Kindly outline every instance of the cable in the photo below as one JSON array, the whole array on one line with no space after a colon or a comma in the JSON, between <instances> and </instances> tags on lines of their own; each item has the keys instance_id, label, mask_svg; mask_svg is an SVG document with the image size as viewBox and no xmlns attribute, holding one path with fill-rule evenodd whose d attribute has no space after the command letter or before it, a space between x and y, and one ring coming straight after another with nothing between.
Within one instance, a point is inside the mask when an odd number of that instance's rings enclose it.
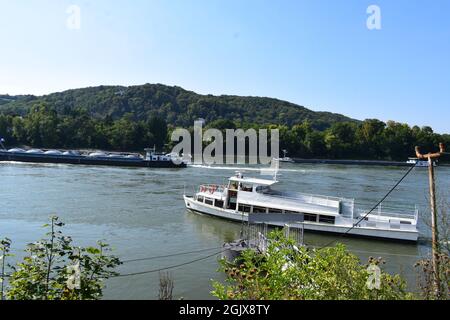
<instances>
[{"instance_id":1,"label":"cable","mask_svg":"<svg viewBox=\"0 0 450 320\"><path fill-rule=\"evenodd\" d=\"M211 250L216 249L223 248L221 247L214 247L210 248L202 249L186 252L182 252L166 255L157 256L142 258L133 259L125 260L121 261L124 263L134 262L141 261L157 259L172 257L181 255L185 255L202 252Z\"/></svg>"},{"instance_id":2,"label":"cable","mask_svg":"<svg viewBox=\"0 0 450 320\"><path fill-rule=\"evenodd\" d=\"M162 268L145 271L132 273L124 274L120 274L108 277L110 278L121 277L139 275L151 273L158 272L183 266L207 259L211 257L215 256L229 249L222 249L222 250L206 256L182 263ZM129 260L123 262L139 261L141 259L135 259L133 260ZM184 254L188 254L187 252L185 253L169 255L167 256L172 256ZM160 257L152 257L148 258L142 258L145 259L149 259L158 258ZM12 275L9 275L5 274L4 277L9 277ZM204 250L199 250L199 252L204 251L206 251L206 249L202 249ZM212 251L213 248L208 249Z\"/></svg>"},{"instance_id":3,"label":"cable","mask_svg":"<svg viewBox=\"0 0 450 320\"><path fill-rule=\"evenodd\" d=\"M223 249L223 250L216 252L213 254L208 255L204 257L199 258L189 261L175 265L170 266L162 268L145 271L132 273L125 274L121 274L113 276L110 278L121 277L132 276L145 274L158 272L166 270L172 269L190 264L200 261L205 260L209 258L217 255L229 249Z\"/></svg>"},{"instance_id":4,"label":"cable","mask_svg":"<svg viewBox=\"0 0 450 320\"><path fill-rule=\"evenodd\" d=\"M344 233L343 233L338 237L343 237L349 233L352 230L361 222L385 200L397 187L409 174L412 170L416 167L417 163L410 167L410 168L403 176L389 191L374 207L363 216L351 227ZM321 249L322 249L329 246L338 240L338 238L336 238L320 248Z\"/></svg>"},{"instance_id":5,"label":"cable","mask_svg":"<svg viewBox=\"0 0 450 320\"><path fill-rule=\"evenodd\" d=\"M395 256L411 258L420 258L423 256L419 255L414 255L402 254L394 253L376 252L377 251L371 252L373 251L358 250L350 248L347 248L349 252L359 253L366 254L382 256ZM320 249L323 247L311 245L307 245L308 248Z\"/></svg>"},{"instance_id":6,"label":"cable","mask_svg":"<svg viewBox=\"0 0 450 320\"><path fill-rule=\"evenodd\" d=\"M126 260L122 261L122 263L134 262L148 260L177 256L190 254L202 252L211 250L216 249L223 248L222 246L220 247L214 247L210 248L202 249L186 252L181 252L168 255L156 256L151 257L134 259ZM217 253L198 259L184 263L180 264L181 265L171 266L169 267L156 270L152 270L149 272L145 271L142 273L147 273L165 270L166 269L170 269L174 268L199 261L210 257L218 254L226 250L222 250ZM7 274L2 275L4 276L0 275L0 278L4 277L5 278L11 277L11 275ZM127 276L127 274L123 274L125 275L117 275L120 276ZM136 273L136 274L140 274L141 273ZM130 275L134 275L134 274L130 274Z\"/></svg>"}]
</instances>

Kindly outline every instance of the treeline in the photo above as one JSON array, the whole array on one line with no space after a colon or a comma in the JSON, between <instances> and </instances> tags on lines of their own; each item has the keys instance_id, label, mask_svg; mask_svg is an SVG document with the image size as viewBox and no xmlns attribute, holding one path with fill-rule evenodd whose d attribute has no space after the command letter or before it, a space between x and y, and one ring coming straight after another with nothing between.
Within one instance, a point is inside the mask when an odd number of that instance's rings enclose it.
<instances>
[{"instance_id":1,"label":"treeline","mask_svg":"<svg viewBox=\"0 0 450 320\"><path fill-rule=\"evenodd\" d=\"M310 158L347 159L392 160L403 161L409 157L415 157L414 146L420 146L422 151L437 151L440 142L450 146L450 134L441 135L433 132L432 128L428 126L421 127L415 126L411 127L407 124L390 121L386 123L376 119L369 119L359 123L348 122L336 123L324 131L313 130L308 121L290 128L284 126L280 127L281 148L289 150L291 156Z\"/></svg>"},{"instance_id":2,"label":"treeline","mask_svg":"<svg viewBox=\"0 0 450 320\"><path fill-rule=\"evenodd\" d=\"M6 139L8 146L26 145L43 148L89 148L126 151L140 151L144 148L156 145L157 149L168 151L175 144L169 140L175 126L167 123L163 116L153 115L145 120L135 120L134 114L128 113L114 121L109 115L103 118L92 117L85 109L78 108L60 115L56 110L42 103L32 107L25 116L0 114L0 136ZM219 119L206 124L205 128L215 128L220 130L241 128L246 129L278 129L280 133L280 150L287 149L289 157L342 159L405 160L410 156L414 156L414 146L421 146L424 152L435 150L440 142L450 145L450 135L434 133L431 127L413 127L392 121L384 122L374 119L370 119L360 122L338 122L323 130L316 130L308 119L292 126L273 124L261 125L238 120Z\"/></svg>"},{"instance_id":3,"label":"treeline","mask_svg":"<svg viewBox=\"0 0 450 320\"><path fill-rule=\"evenodd\" d=\"M154 115L147 120L135 121L132 114L126 114L118 120L114 120L110 117L99 119L91 117L85 109L76 109L65 115L60 115L53 109L43 104L39 104L32 107L26 116L0 115L0 137L4 138L9 146L25 145L42 148L90 148L123 151L140 151L144 148L156 146L157 148L162 149L167 140L167 126L166 121Z\"/></svg>"},{"instance_id":4,"label":"treeline","mask_svg":"<svg viewBox=\"0 0 450 320\"><path fill-rule=\"evenodd\" d=\"M292 126L280 125L271 125L261 126L237 121L215 120L206 127L219 129L234 128L253 128L257 130L263 128L278 129L280 133L280 152L282 157L282 150L287 150L290 157L308 158L339 159L397 160L403 161L410 157L414 157L414 146L420 146L423 151L437 151L439 141L450 147L450 134L435 134L432 128L427 126L421 128L417 126L410 127L406 124L390 121L386 123L376 119L368 119L361 122L338 122L333 124L325 130L316 130L308 119Z\"/></svg>"}]
</instances>

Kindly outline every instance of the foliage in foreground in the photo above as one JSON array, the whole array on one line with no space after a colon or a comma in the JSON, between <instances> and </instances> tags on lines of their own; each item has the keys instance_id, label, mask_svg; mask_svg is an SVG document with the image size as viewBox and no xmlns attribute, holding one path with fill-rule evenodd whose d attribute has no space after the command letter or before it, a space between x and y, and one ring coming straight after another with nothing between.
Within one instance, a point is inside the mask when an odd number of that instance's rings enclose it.
<instances>
[{"instance_id":1,"label":"foliage in foreground","mask_svg":"<svg viewBox=\"0 0 450 320\"><path fill-rule=\"evenodd\" d=\"M447 253L439 253L436 258L438 266L438 277L436 280L432 259L423 259L417 262L415 266L418 270L419 285L423 298L427 300L435 300L433 299L448 300L450 297L450 259ZM437 290L436 286L436 282L439 286Z\"/></svg>"},{"instance_id":2,"label":"foliage in foreground","mask_svg":"<svg viewBox=\"0 0 450 320\"><path fill-rule=\"evenodd\" d=\"M71 237L64 235L59 229L65 225L56 217L51 217L51 224L44 226L50 229L46 238L27 245L26 251L27 255L16 266L12 266L13 272L9 279L9 284L6 290L6 298L13 300L92 300L101 298L104 285L104 280L117 274L113 269L122 263L117 257L107 254L111 250L108 244L99 241L96 247L77 247L73 246Z\"/></svg>"},{"instance_id":3,"label":"foliage in foreground","mask_svg":"<svg viewBox=\"0 0 450 320\"><path fill-rule=\"evenodd\" d=\"M432 257L427 257L418 261L415 265L418 275L418 284L421 294L424 299L437 299L448 300L450 297L450 210L450 205L449 201L450 195L447 190L445 190L438 193L438 199L437 203L438 209L437 219L438 235L438 251L436 257L438 275L437 279ZM430 228L432 228L430 216L430 212L426 212L422 213L421 220ZM435 287L437 283L439 287Z\"/></svg>"},{"instance_id":4,"label":"foliage in foreground","mask_svg":"<svg viewBox=\"0 0 450 320\"><path fill-rule=\"evenodd\" d=\"M278 231L270 234L271 243L266 254L259 254L251 250L244 251L238 267L222 259L220 270L227 274L227 285L216 281L213 284L214 290L212 294L222 300L234 299L267 300L332 300L355 299L359 300L368 299L380 299L394 300L415 298L406 289L406 282L398 275L391 275L381 270L382 259L370 259L369 265L362 265L356 256L348 252L343 245L317 250L309 250L303 247L297 248L292 241L285 238ZM380 267L380 274L371 273L368 269L370 265ZM379 282L375 280L378 275Z\"/></svg>"}]
</instances>

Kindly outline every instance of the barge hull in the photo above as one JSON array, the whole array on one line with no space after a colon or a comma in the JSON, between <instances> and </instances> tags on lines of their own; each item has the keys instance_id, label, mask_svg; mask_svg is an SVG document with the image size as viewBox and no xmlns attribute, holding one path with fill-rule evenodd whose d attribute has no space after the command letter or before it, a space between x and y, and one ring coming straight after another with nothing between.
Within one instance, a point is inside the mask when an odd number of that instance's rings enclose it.
<instances>
[{"instance_id":1,"label":"barge hull","mask_svg":"<svg viewBox=\"0 0 450 320\"><path fill-rule=\"evenodd\" d=\"M0 152L0 161L10 161L32 163L42 163L65 164L76 164L85 165L106 166L129 167L170 168L182 168L187 167L185 163L177 164L171 161L150 160L136 159L118 159L103 157L73 156L50 155L34 154L13 153L7 152Z\"/></svg>"}]
</instances>

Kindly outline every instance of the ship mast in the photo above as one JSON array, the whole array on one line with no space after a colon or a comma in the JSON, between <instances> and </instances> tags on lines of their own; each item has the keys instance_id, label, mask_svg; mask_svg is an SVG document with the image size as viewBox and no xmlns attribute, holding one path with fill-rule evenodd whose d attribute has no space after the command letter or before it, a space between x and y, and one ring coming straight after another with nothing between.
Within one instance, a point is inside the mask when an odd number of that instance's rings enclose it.
<instances>
[{"instance_id":1,"label":"ship mast","mask_svg":"<svg viewBox=\"0 0 450 320\"><path fill-rule=\"evenodd\" d=\"M3 143L4 141L5 143L5 139L4 138L0 138L0 145L2 149L6 151L6 149Z\"/></svg>"}]
</instances>

